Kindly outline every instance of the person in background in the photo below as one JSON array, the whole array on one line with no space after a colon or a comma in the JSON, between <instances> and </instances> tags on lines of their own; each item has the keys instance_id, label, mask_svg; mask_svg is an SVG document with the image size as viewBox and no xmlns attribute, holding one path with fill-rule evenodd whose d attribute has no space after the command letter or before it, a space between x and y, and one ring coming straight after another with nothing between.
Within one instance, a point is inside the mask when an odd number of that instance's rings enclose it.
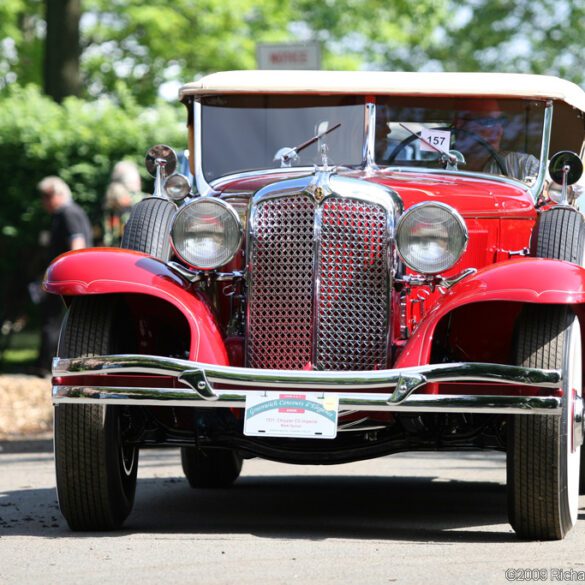
<instances>
[{"instance_id":1,"label":"person in background","mask_svg":"<svg viewBox=\"0 0 585 585\"><path fill-rule=\"evenodd\" d=\"M128 219L131 207L142 199L143 195L141 188L141 179L137 165L131 161L120 161L114 167L112 172L111 181L106 191L104 206L104 228L103 243L107 246L119 246L122 238L124 226Z\"/></svg>"},{"instance_id":2,"label":"person in background","mask_svg":"<svg viewBox=\"0 0 585 585\"><path fill-rule=\"evenodd\" d=\"M484 102L482 111L470 111L460 112L454 124L455 129L459 130L456 140L457 148L462 151L467 161L464 170L486 172L492 174L502 174L502 167L505 171L505 175L527 182L535 181L539 171L539 160L534 156L528 153L502 150L502 142L507 121L506 114L498 109L497 102ZM484 145L476 138L483 140ZM491 149L486 148L484 144L488 145ZM492 105L491 109L486 106Z\"/></svg>"},{"instance_id":3,"label":"person in background","mask_svg":"<svg viewBox=\"0 0 585 585\"><path fill-rule=\"evenodd\" d=\"M48 243L48 260L51 261L61 254L73 250L81 249L92 245L92 232L90 222L84 210L73 201L71 191L67 183L57 176L47 176L37 186L42 199L42 204L46 212L51 215L51 222L50 235ZM56 355L61 323L64 312L64 306L61 299L54 295L43 295L40 299L41 325L41 342L37 362L36 373L40 375L48 375L50 371L52 358Z\"/></svg>"}]
</instances>

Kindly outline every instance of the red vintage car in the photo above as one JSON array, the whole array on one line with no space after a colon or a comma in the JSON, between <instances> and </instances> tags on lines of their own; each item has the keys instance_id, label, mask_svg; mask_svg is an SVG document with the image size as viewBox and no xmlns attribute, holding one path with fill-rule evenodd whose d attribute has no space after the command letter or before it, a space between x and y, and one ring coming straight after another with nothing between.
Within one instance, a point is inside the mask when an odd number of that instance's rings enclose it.
<instances>
[{"instance_id":1,"label":"red vintage car","mask_svg":"<svg viewBox=\"0 0 585 585\"><path fill-rule=\"evenodd\" d=\"M120 527L132 509L140 448L164 446L180 447L184 474L194 488L226 487L238 479L244 459L257 457L297 464L333 464L420 450L499 450L507 452L510 523L521 539L562 539L576 522L579 493L585 486L580 464L583 439L582 328L585 324L584 220L574 205L575 184L581 176L585 134L585 92L571 83L552 77L504 74L240 71L211 75L181 88L180 97L187 109L190 172L195 182L175 172L177 161L173 150L162 144L150 150L145 163L156 178L154 194L134 207L120 249L91 249L63 254L48 268L44 289L62 296L69 309L53 369L57 487L61 510L72 530L108 530Z\"/></svg>"}]
</instances>

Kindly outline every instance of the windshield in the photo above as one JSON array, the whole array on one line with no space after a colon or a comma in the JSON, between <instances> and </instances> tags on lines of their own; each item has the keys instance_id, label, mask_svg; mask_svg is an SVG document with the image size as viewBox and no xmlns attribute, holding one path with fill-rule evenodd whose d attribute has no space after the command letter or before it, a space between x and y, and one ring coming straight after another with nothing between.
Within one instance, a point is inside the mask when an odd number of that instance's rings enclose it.
<instances>
[{"instance_id":1,"label":"windshield","mask_svg":"<svg viewBox=\"0 0 585 585\"><path fill-rule=\"evenodd\" d=\"M267 95L238 95L207 96L201 100L201 167L207 183L234 173L288 167L311 167L322 162L320 147L326 143L328 164L353 167L365 164L364 147L366 140L366 100L375 102L374 162L380 167L443 169L485 173L517 179L533 186L543 174L541 156L544 131L546 102L542 100L395 96L379 96L368 99L364 96ZM322 139L310 141L319 134Z\"/></svg>"},{"instance_id":2,"label":"windshield","mask_svg":"<svg viewBox=\"0 0 585 585\"><path fill-rule=\"evenodd\" d=\"M382 97L377 99L376 107L375 160L379 166L453 168L454 164L459 170L486 173L519 179L529 184L534 183L539 173L544 124L545 101L480 98L455 99L446 98Z\"/></svg>"},{"instance_id":3,"label":"windshield","mask_svg":"<svg viewBox=\"0 0 585 585\"><path fill-rule=\"evenodd\" d=\"M321 162L320 144L326 143L329 164L351 166L362 164L365 135L365 108L363 96L349 96L225 95L209 97L202 100L202 164L204 176L208 182L228 174L263 169L274 169L286 166L312 166ZM297 147L318 134L323 134L327 129L331 131L326 136L291 154L290 149Z\"/></svg>"}]
</instances>

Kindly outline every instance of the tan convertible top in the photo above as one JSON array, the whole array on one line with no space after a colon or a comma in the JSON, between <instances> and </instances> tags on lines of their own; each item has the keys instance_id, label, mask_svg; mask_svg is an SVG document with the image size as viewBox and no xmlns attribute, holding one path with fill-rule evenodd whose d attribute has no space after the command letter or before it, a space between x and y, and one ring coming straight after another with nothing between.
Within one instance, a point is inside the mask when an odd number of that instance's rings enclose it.
<instances>
[{"instance_id":1,"label":"tan convertible top","mask_svg":"<svg viewBox=\"0 0 585 585\"><path fill-rule=\"evenodd\" d=\"M389 95L468 96L487 96L517 98L551 99L565 102L585 112L585 91L575 84L553 76L501 73L423 73L409 72L329 71L241 70L211 74L198 81L186 84L179 90L179 97L234 93L273 93Z\"/></svg>"}]
</instances>

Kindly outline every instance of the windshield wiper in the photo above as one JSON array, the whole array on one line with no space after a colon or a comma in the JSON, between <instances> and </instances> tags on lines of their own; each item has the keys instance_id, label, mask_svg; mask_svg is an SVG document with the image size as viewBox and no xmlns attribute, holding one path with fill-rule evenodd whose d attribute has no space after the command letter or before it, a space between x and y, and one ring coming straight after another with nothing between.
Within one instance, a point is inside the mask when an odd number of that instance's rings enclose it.
<instances>
[{"instance_id":1,"label":"windshield wiper","mask_svg":"<svg viewBox=\"0 0 585 585\"><path fill-rule=\"evenodd\" d=\"M436 146L419 134L418 134L404 124L399 122L398 124L416 138L420 140L434 150L440 153L440 158L441 162L446 164L455 170L457 170L457 165L460 161L457 156L441 149Z\"/></svg>"},{"instance_id":2,"label":"windshield wiper","mask_svg":"<svg viewBox=\"0 0 585 585\"><path fill-rule=\"evenodd\" d=\"M303 143L291 148L286 147L279 150L275 155L274 160L280 160L283 166L290 166L291 161L298 158L297 154L325 136L340 127L342 123L338 123L330 128L317 134Z\"/></svg>"}]
</instances>

